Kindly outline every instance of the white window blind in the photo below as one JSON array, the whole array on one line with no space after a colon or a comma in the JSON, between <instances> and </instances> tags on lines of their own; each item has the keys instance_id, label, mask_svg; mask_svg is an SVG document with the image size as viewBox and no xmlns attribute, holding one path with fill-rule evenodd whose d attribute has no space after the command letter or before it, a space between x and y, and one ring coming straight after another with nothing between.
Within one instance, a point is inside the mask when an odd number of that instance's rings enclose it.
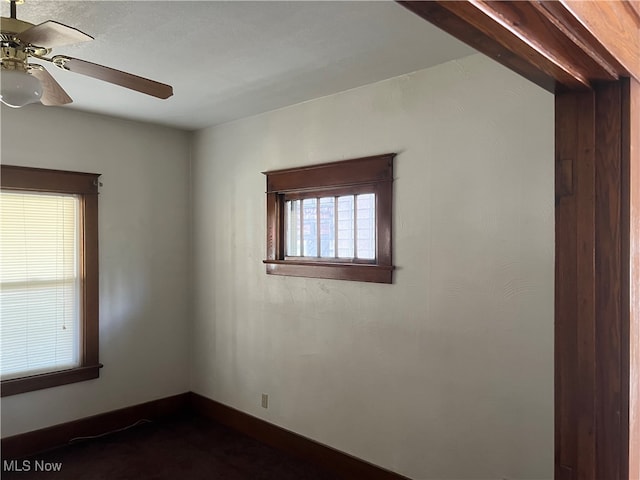
<instances>
[{"instance_id":1,"label":"white window blind","mask_svg":"<svg viewBox=\"0 0 640 480\"><path fill-rule=\"evenodd\" d=\"M79 240L79 199L72 195L52 194L2 191L0 195L1 228L0 237L0 282L1 358L0 369L2 380L79 366Z\"/></svg>"}]
</instances>

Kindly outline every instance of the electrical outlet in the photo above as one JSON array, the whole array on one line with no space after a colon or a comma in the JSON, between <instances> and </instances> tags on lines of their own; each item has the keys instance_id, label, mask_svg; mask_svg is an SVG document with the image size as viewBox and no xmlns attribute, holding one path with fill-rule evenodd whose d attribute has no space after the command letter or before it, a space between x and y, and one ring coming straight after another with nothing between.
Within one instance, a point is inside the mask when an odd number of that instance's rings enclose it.
<instances>
[{"instance_id":1,"label":"electrical outlet","mask_svg":"<svg viewBox=\"0 0 640 480\"><path fill-rule=\"evenodd\" d=\"M261 402L261 406L266 409L268 408L268 394L264 394L263 392Z\"/></svg>"}]
</instances>

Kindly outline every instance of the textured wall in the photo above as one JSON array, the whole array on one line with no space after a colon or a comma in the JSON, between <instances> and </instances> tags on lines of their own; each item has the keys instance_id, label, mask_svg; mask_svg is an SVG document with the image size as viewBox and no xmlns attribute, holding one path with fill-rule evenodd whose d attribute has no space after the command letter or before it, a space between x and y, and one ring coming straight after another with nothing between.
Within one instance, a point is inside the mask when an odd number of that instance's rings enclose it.
<instances>
[{"instance_id":1,"label":"textured wall","mask_svg":"<svg viewBox=\"0 0 640 480\"><path fill-rule=\"evenodd\" d=\"M553 458L553 97L479 54L397 78L198 132L195 137L192 180L193 216L194 317L192 390L364 459L417 479L552 478ZM261 171L383 153L396 152L394 229L395 283L391 285L266 276L262 262L265 250L265 180ZM262 392L270 394L269 410L259 407Z\"/></svg>"},{"instance_id":2,"label":"textured wall","mask_svg":"<svg viewBox=\"0 0 640 480\"><path fill-rule=\"evenodd\" d=\"M2 107L1 162L10 164L101 173L102 186L99 201L100 294L100 361L104 364L100 379L2 398L2 437L8 436L183 392L188 390L189 293L188 247L189 213L189 134L176 130L62 109L36 105L17 110Z\"/></svg>"}]
</instances>

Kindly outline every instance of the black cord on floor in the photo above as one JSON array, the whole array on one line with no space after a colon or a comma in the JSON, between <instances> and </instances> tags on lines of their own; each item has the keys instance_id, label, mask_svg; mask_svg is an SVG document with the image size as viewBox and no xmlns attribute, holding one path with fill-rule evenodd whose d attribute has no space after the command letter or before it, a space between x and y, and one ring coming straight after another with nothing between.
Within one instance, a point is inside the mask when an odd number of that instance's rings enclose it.
<instances>
[{"instance_id":1,"label":"black cord on floor","mask_svg":"<svg viewBox=\"0 0 640 480\"><path fill-rule=\"evenodd\" d=\"M68 443L70 445L79 441L99 438L115 433L121 432L127 430L144 423L151 423L151 420L147 419L142 419L128 426L118 429L106 432L98 435L77 437L70 439Z\"/></svg>"}]
</instances>

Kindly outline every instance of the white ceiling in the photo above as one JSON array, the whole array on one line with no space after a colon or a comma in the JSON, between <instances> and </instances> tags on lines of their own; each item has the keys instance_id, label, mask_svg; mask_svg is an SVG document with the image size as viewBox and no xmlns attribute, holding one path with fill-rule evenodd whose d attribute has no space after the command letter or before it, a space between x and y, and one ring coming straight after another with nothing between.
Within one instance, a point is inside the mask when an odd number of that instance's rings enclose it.
<instances>
[{"instance_id":1,"label":"white ceiling","mask_svg":"<svg viewBox=\"0 0 640 480\"><path fill-rule=\"evenodd\" d=\"M55 49L53 54L64 54L150 78L174 86L174 97L162 100L49 66L48 70L74 99L74 103L66 107L163 124L190 130L213 125L331 94L414 71L468 55L474 51L392 1L326 1L252 2L230 1L76 1L26 0L18 9L18 18L36 24L51 19L77 28L95 37L94 41ZM9 16L9 4L2 2L2 16Z\"/></svg>"}]
</instances>

